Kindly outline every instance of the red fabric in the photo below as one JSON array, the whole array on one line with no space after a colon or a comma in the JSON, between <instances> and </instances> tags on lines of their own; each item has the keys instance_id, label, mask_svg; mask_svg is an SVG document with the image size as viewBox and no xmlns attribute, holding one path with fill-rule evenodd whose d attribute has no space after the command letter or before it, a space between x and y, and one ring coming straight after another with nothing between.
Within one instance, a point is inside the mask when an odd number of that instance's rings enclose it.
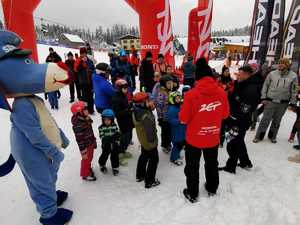
<instances>
[{"instance_id":1,"label":"red fabric","mask_svg":"<svg viewBox=\"0 0 300 225\"><path fill-rule=\"evenodd\" d=\"M81 165L80 176L84 178L84 177L88 177L90 175L91 169L91 163L93 159L94 147L93 145L92 145L87 148L87 159L82 159L81 161Z\"/></svg>"},{"instance_id":2,"label":"red fabric","mask_svg":"<svg viewBox=\"0 0 300 225\"><path fill-rule=\"evenodd\" d=\"M133 66L139 66L139 61L138 57L136 57L133 53L130 58L130 64Z\"/></svg>"},{"instance_id":3,"label":"red fabric","mask_svg":"<svg viewBox=\"0 0 300 225\"><path fill-rule=\"evenodd\" d=\"M87 63L87 58L85 57L78 57L80 58L76 59L74 68L75 72L78 72L78 69L81 64L84 68L86 68L87 70L88 66L87 64L86 61Z\"/></svg>"},{"instance_id":4,"label":"red fabric","mask_svg":"<svg viewBox=\"0 0 300 225\"><path fill-rule=\"evenodd\" d=\"M210 148L215 146L219 144L221 123L223 119L226 119L229 115L229 106L226 93L218 84L213 78L209 77L205 77L198 81L195 88L185 94L184 102L182 106L179 114L179 118L181 122L187 125L186 137L187 143L195 147L200 148Z\"/></svg>"}]
</instances>

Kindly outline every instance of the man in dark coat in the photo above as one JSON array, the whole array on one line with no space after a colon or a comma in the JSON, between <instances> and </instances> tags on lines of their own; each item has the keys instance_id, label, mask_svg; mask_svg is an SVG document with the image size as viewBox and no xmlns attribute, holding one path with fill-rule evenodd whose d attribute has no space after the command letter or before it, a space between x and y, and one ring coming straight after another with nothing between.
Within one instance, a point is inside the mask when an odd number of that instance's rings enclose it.
<instances>
[{"instance_id":1,"label":"man in dark coat","mask_svg":"<svg viewBox=\"0 0 300 225\"><path fill-rule=\"evenodd\" d=\"M65 63L68 67L68 71L71 79L71 83L69 84L70 96L70 103L73 103L75 99L75 86L76 88L77 98L80 99L81 97L81 92L79 83L78 79L77 74L74 69L75 65L75 61L73 57L73 53L71 52L69 52L67 56L68 56L68 58L65 62Z\"/></svg>"},{"instance_id":2,"label":"man in dark coat","mask_svg":"<svg viewBox=\"0 0 300 225\"><path fill-rule=\"evenodd\" d=\"M140 67L140 71L139 75L141 91L143 91L151 93L155 84L154 77L154 70L152 61L153 57L151 52L149 51L150 52L146 52L146 55L144 59L143 59Z\"/></svg>"},{"instance_id":3,"label":"man in dark coat","mask_svg":"<svg viewBox=\"0 0 300 225\"><path fill-rule=\"evenodd\" d=\"M46 59L46 63L50 63L51 62L56 63L62 61L61 57L56 53L52 47L50 47L49 50L49 54Z\"/></svg>"},{"instance_id":4,"label":"man in dark coat","mask_svg":"<svg viewBox=\"0 0 300 225\"><path fill-rule=\"evenodd\" d=\"M94 114L94 103L93 94L92 75L93 73L95 68L93 63L87 56L87 50L85 47L81 47L80 50L80 57L76 60L75 65L75 71L77 74L82 96L81 97L82 101L86 102L88 106L88 110L90 114Z\"/></svg>"},{"instance_id":5,"label":"man in dark coat","mask_svg":"<svg viewBox=\"0 0 300 225\"><path fill-rule=\"evenodd\" d=\"M244 139L247 131L251 125L251 118L252 114L256 109L260 101L260 87L261 83L257 76L253 76L253 69L249 66L244 66L239 69L238 80L239 81L235 81L233 91L229 93L230 115L226 122L227 125L228 137L227 151L229 155L229 159L227 161L226 166L218 169L231 173L235 173L237 164L239 159L239 166L245 169L249 169L253 167L252 162L250 161Z\"/></svg>"}]
</instances>

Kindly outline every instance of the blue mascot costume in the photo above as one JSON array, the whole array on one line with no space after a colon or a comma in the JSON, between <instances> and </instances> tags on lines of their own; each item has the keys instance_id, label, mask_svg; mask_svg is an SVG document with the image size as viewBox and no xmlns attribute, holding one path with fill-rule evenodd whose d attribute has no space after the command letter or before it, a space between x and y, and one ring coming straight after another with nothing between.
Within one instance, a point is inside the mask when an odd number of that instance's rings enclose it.
<instances>
[{"instance_id":1,"label":"blue mascot costume","mask_svg":"<svg viewBox=\"0 0 300 225\"><path fill-rule=\"evenodd\" d=\"M73 212L67 209L61 208L57 208L68 198L68 192L56 191L57 173L64 156L60 149L68 146L69 142L65 135L59 128L54 120L46 108L42 99L33 94L55 91L68 84L69 78L63 64L35 64L29 57L31 51L20 49L21 39L14 33L6 31L0 30L0 108L6 109L11 111L11 121L12 125L10 138L11 144L11 154L7 162L0 166L0 176L4 176L13 170L16 161L24 177L32 199L36 205L37 209L41 216L39 221L44 225L63 225L70 221L72 216ZM15 98L11 109L6 98Z\"/></svg>"}]
</instances>

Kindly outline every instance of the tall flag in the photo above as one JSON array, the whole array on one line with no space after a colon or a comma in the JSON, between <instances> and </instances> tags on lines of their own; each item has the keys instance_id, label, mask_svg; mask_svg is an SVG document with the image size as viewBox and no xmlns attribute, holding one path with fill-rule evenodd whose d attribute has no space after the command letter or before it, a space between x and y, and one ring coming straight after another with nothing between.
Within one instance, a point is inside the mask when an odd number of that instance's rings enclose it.
<instances>
[{"instance_id":1,"label":"tall flag","mask_svg":"<svg viewBox=\"0 0 300 225\"><path fill-rule=\"evenodd\" d=\"M300 52L300 0L293 0L293 1L290 12L288 17L287 22L284 33L284 45L282 51L282 56L288 58L292 61L292 65L291 69L296 72L297 72L299 68Z\"/></svg>"},{"instance_id":2,"label":"tall flag","mask_svg":"<svg viewBox=\"0 0 300 225\"><path fill-rule=\"evenodd\" d=\"M246 63L250 62L251 63L256 63L261 66L265 61L267 52L267 48L268 40L271 29L271 25L274 3L275 0L256 0L254 9L252 25L251 34L250 44L250 48Z\"/></svg>"},{"instance_id":3,"label":"tall flag","mask_svg":"<svg viewBox=\"0 0 300 225\"><path fill-rule=\"evenodd\" d=\"M286 1L284 0L275 0L274 3L272 18L271 23L271 29L268 40L267 51L266 59L265 60L267 64L268 62L268 66L270 66L278 62L279 58L280 58L283 44L284 23L285 13L285 5Z\"/></svg>"}]
</instances>

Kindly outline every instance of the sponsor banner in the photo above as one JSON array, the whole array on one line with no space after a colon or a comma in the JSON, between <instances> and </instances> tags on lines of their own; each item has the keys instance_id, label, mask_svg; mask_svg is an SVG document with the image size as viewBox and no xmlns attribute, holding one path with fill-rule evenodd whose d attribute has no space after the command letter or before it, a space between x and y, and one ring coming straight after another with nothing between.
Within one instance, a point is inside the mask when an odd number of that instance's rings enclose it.
<instances>
[{"instance_id":1,"label":"sponsor banner","mask_svg":"<svg viewBox=\"0 0 300 225\"><path fill-rule=\"evenodd\" d=\"M284 35L284 45L282 51L282 56L288 58L292 61L292 70L296 72L297 72L299 68L300 52L300 0L294 0L291 7L285 28Z\"/></svg>"},{"instance_id":2,"label":"sponsor banner","mask_svg":"<svg viewBox=\"0 0 300 225\"><path fill-rule=\"evenodd\" d=\"M285 13L285 5L286 1L284 0L275 0L274 3L272 18L271 23L271 28L268 40L267 51L266 59L265 60L269 67L270 66L277 63L280 58L283 44L284 23Z\"/></svg>"},{"instance_id":3,"label":"sponsor banner","mask_svg":"<svg viewBox=\"0 0 300 225\"><path fill-rule=\"evenodd\" d=\"M252 25L251 34L250 44L250 48L246 63L256 63L261 66L265 61L267 52L267 48L268 40L271 29L271 24L273 11L274 1L276 0L256 0L254 9Z\"/></svg>"},{"instance_id":4,"label":"sponsor banner","mask_svg":"<svg viewBox=\"0 0 300 225\"><path fill-rule=\"evenodd\" d=\"M141 49L141 54L143 59L147 51L151 51L153 55L155 61L160 53L164 55L167 63L175 67L174 54L173 39L173 35L171 18L170 5L169 0L155 0L147 1L125 0L139 15L140 27Z\"/></svg>"}]
</instances>

